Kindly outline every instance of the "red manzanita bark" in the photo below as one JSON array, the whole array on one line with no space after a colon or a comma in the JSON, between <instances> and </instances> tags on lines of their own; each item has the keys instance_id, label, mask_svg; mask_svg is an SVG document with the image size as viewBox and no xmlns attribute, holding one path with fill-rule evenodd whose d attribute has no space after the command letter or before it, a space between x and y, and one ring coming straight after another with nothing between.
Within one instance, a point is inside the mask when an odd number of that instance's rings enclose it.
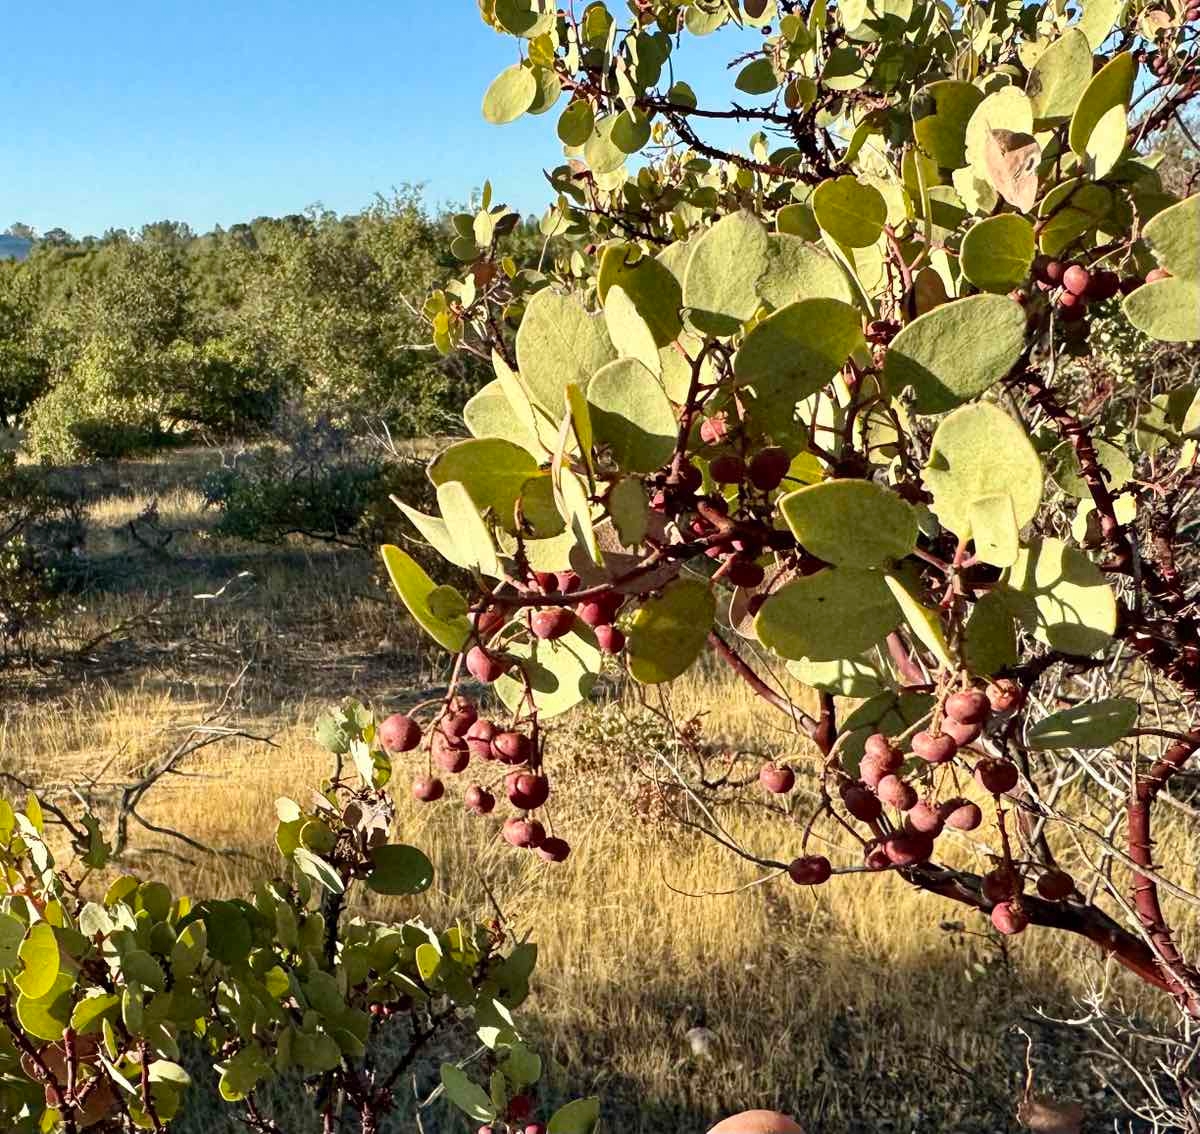
<instances>
[{"instance_id":1,"label":"red manzanita bark","mask_svg":"<svg viewBox=\"0 0 1200 1134\"><path fill-rule=\"evenodd\" d=\"M1133 880L1133 904L1146 933L1153 945L1166 987L1192 1016L1200 1018L1200 973L1186 962L1179 950L1163 911L1154 879L1142 873L1135 873ZM1138 776L1127 813L1128 853L1135 864L1153 869L1151 819L1154 798L1200 747L1200 730L1195 730L1170 746L1145 776Z\"/></svg>"}]
</instances>

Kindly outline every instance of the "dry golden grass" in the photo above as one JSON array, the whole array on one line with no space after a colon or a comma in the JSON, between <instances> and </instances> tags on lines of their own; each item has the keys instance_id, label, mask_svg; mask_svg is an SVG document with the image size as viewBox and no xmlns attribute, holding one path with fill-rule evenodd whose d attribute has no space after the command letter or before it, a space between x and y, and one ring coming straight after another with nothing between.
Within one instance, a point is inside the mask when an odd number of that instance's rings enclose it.
<instances>
[{"instance_id":1,"label":"dry golden grass","mask_svg":"<svg viewBox=\"0 0 1200 1134\"><path fill-rule=\"evenodd\" d=\"M613 702L569 717L554 748L564 788L554 799L554 822L576 847L568 864L551 868L498 844L495 821L466 817L455 801L424 808L407 801L408 768L397 769L400 836L428 850L438 869L436 889L421 898L363 912L444 920L488 914L490 890L517 933L530 932L541 948L536 995L528 1010L534 1029L560 1066L556 1091L600 1090L615 1131L703 1131L716 1115L749 1106L777 1107L801 1115L814 1132L1011 1130L1025 1047L1011 1025L1032 1031L1043 1086L1086 1101L1101 1130L1121 1110L1096 1092L1078 1034L1041 1023L1036 1007L1071 1014L1073 998L1108 978L1132 1011L1164 1012L1163 998L1104 968L1085 942L1034 929L1003 951L979 915L907 887L897 876L852 876L813 891L779 878L745 889L760 873L714 843L639 810L654 731L632 703ZM161 481L92 504L93 550L144 569L144 580L99 587L72 630L85 638L162 602L173 618L130 633L131 651L148 638L156 649L52 685L32 679L0 720L1 766L58 792L72 781L122 782L172 746L187 726L207 716L247 657L252 662L236 692L239 724L273 736L274 745L234 739L210 747L156 787L144 807L146 818L238 855L202 855L160 836L136 830L127 864L191 893L235 895L275 866L273 800L284 793L302 798L327 770L310 733L314 717L334 696L356 692L386 710L412 702L413 690L437 677L388 602L378 602L369 563L308 549L276 554L213 546L197 493L151 463ZM804 816L815 762L745 689L721 675L700 673L672 695L680 718L703 712L706 739L761 757L786 755L809 769L793 806ZM761 807L730 804L721 815L745 846L785 860L796 850L802 822L784 823ZM140 559L121 529L154 498L165 526L186 529L163 563ZM1194 876L1196 849L1181 822L1160 826L1161 859ZM191 597L224 576L237 556L254 574L241 599L204 601ZM696 1056L684 1034L699 1024L713 1033L710 1052ZM822 828L832 858L853 859L849 840ZM225 1130L207 1108L195 1130ZM460 1128L426 1123L426 1134Z\"/></svg>"}]
</instances>

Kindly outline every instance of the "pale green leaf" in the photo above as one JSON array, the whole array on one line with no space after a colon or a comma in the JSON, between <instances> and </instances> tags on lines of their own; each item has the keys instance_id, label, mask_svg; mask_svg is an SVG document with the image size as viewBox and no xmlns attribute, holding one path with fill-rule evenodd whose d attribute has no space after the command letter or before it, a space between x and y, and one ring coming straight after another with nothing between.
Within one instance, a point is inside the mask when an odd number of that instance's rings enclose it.
<instances>
[{"instance_id":1,"label":"pale green leaf","mask_svg":"<svg viewBox=\"0 0 1200 1134\"><path fill-rule=\"evenodd\" d=\"M906 557L915 548L918 531L916 511L892 491L868 481L852 479L835 479L802 488L781 498L779 506L786 521L799 542L808 552L833 565L869 568Z\"/></svg>"},{"instance_id":2,"label":"pale green leaf","mask_svg":"<svg viewBox=\"0 0 1200 1134\"><path fill-rule=\"evenodd\" d=\"M1026 730L1026 745L1033 750L1068 748L1094 749L1107 747L1126 736L1135 725L1139 709L1137 701L1129 698L1113 698L1079 705L1049 715Z\"/></svg>"}]
</instances>

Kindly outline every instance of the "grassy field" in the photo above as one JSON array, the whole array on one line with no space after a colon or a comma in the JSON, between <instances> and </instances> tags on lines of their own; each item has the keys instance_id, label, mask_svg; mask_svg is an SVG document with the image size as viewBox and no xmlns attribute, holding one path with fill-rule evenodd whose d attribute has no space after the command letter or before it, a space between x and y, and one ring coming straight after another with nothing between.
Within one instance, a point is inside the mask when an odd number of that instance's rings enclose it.
<instances>
[{"instance_id":1,"label":"grassy field","mask_svg":"<svg viewBox=\"0 0 1200 1134\"><path fill-rule=\"evenodd\" d=\"M1077 999L1101 984L1132 1013L1167 1013L1168 1003L1104 967L1086 945L1035 928L1004 951L980 917L886 877L841 879L815 893L778 879L745 889L757 874L720 847L667 822L646 804L656 731L626 692L610 686L603 702L573 715L557 730L549 762L559 781L553 819L576 846L568 864L550 868L496 844L496 822L468 818L454 802L422 809L399 793L402 836L428 850L438 869L436 888L423 898L377 911L445 919L485 912L490 888L516 930L530 930L542 949L530 1021L556 1063L555 1090L601 1092L612 1132L704 1131L717 1115L755 1105L797 1113L814 1132L997 1132L1017 1129L1014 1113L1024 1074L1025 1041L1013 1028L1031 1033L1040 1089L1085 1103L1090 1131L1112 1130L1124 1111L1100 1086L1082 1033L1047 1023L1039 1013L1081 1015ZM81 783L99 798L172 748L194 723L213 716L270 741L233 738L208 746L155 788L142 810L148 820L234 854L209 854L135 826L125 868L156 871L190 893L237 895L274 859L272 800L318 782L325 768L311 736L312 720L330 702L352 693L387 711L411 704L441 680L440 660L424 652L365 555L313 546L264 549L215 539L195 485L209 456L194 453L87 471L90 583L52 643L64 660L53 666L7 673L0 750L3 769L35 781L54 799ZM776 731L744 688L705 671L676 700L679 713L705 712L705 737L746 754L748 769L767 756L786 756L805 768L791 825L766 812L754 795L727 803L724 819L745 844L784 860L798 841L815 762L785 732ZM1163 858L1194 874L1198 852L1181 826L1164 825ZM161 551L151 551L128 525L157 500L157 533L174 532ZM312 1111L285 1091L278 1102L288 1134L311 1130ZM232 1131L203 1100L184 1131ZM434 1108L424 1121L425 1134L467 1129ZM685 1034L700 1025L712 1034L706 1052L694 1052Z\"/></svg>"}]
</instances>

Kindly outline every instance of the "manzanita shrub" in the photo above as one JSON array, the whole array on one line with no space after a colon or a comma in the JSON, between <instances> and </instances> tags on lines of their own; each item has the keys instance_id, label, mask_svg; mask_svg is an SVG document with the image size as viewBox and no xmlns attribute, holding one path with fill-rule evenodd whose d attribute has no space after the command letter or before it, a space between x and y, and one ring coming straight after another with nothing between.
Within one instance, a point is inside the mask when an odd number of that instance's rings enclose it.
<instances>
[{"instance_id":1,"label":"manzanita shrub","mask_svg":"<svg viewBox=\"0 0 1200 1134\"><path fill-rule=\"evenodd\" d=\"M527 997L537 952L531 941L513 941L499 919L436 930L418 920L383 923L363 916L363 897L419 895L432 885L434 868L420 849L390 840L396 812L387 788L392 762L371 712L354 701L320 721L316 736L334 755L334 773L308 801L278 800L275 840L285 862L277 876L264 878L244 900L190 900L158 881L121 874L89 901L90 875L108 866L109 852L96 817L54 814L69 834L70 861L56 864L42 806L32 795L21 811L0 799L0 1122L18 1133L166 1131L188 1102L191 1079L180 1060L204 1051L215 1066L219 1094L246 1129L264 1134L296 1134L273 1114L263 1088L307 1091L316 1124L325 1132L377 1133L387 1117L413 1109L414 1066L432 1042L442 1050L463 1029L477 1032L484 1055L471 1063L486 1078L484 1088L453 1062L441 1067L441 1090L459 1109L501 1134L535 1126L542 1060L523 1040L512 1013ZM598 1120L598 1101L584 1098L561 1108L548 1122L554 1134L591 1134Z\"/></svg>"},{"instance_id":2,"label":"manzanita shrub","mask_svg":"<svg viewBox=\"0 0 1200 1134\"><path fill-rule=\"evenodd\" d=\"M914 886L982 911L1002 935L1035 925L1078 935L1200 1016L1200 980L1165 916L1151 833L1152 806L1199 747L1200 644L1195 537L1200 403L1195 386L1105 373L1088 348L1094 325L1122 326L1134 340L1179 344L1200 340L1200 195L1177 200L1164 190L1151 142L1200 95L1195 0L966 0L631 0L626 4L480 0L483 17L520 56L485 91L482 113L495 124L553 111L566 158L546 176L558 196L541 222L548 246L540 271L516 270L500 239L513 214L486 194L480 212L453 221L464 277L425 305L438 348L489 356L496 376L465 407L466 439L450 445L428 466L441 514L401 506L424 540L475 581L469 589L438 585L397 545L382 549L391 580L414 619L455 658L454 679L490 683L504 719L480 721L466 698L412 738L435 766L413 788L430 801L477 757L506 763L507 841L553 860L567 855L566 832L548 833L547 721L586 698L609 655L641 686L673 682L711 650L819 751L811 815L787 808L774 855L726 844L765 868L812 887L840 874L892 870ZM689 38L728 32L736 102L704 106L684 76ZM793 790L795 768L767 766L760 780L772 794ZM474 783L466 805L490 812L494 794ZM711 827L700 784L694 785L694 825ZM974 858L974 870L941 863L950 846ZM729 147L731 122L755 131L744 148ZM836 695L864 701L845 716Z\"/></svg>"}]
</instances>

